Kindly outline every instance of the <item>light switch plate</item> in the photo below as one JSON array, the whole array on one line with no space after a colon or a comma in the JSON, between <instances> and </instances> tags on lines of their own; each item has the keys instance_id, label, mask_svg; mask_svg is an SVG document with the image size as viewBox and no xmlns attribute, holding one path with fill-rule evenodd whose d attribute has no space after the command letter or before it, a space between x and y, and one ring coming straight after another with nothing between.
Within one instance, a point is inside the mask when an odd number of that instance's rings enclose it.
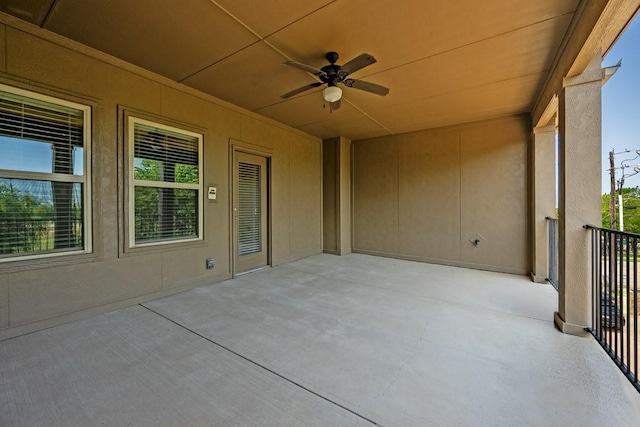
<instances>
[{"instance_id":1,"label":"light switch plate","mask_svg":"<svg viewBox=\"0 0 640 427\"><path fill-rule=\"evenodd\" d=\"M209 186L208 189L208 199L211 200L217 200L217 187L211 186Z\"/></svg>"}]
</instances>

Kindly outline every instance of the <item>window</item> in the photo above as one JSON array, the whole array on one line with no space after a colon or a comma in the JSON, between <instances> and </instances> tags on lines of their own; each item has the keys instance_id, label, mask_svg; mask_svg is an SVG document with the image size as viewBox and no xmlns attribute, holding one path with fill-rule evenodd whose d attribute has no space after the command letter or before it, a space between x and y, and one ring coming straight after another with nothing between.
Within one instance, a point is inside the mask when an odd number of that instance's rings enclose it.
<instances>
[{"instance_id":1,"label":"window","mask_svg":"<svg viewBox=\"0 0 640 427\"><path fill-rule=\"evenodd\" d=\"M90 107L14 88L0 84L0 262L11 260L91 251L90 206Z\"/></svg>"},{"instance_id":2,"label":"window","mask_svg":"<svg viewBox=\"0 0 640 427\"><path fill-rule=\"evenodd\" d=\"M128 199L129 205L129 225L128 230L130 247L195 240L202 239L202 135L133 117L128 117L129 189Z\"/></svg>"}]
</instances>

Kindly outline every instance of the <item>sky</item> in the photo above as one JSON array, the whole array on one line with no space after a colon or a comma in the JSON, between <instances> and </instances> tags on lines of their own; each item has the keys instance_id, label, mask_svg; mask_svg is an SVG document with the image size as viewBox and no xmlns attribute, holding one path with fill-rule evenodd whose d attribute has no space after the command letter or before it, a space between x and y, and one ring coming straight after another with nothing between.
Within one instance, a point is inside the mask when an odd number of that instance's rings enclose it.
<instances>
[{"instance_id":1,"label":"sky","mask_svg":"<svg viewBox=\"0 0 640 427\"><path fill-rule=\"evenodd\" d=\"M613 150L615 154L615 161L616 167L620 167L622 160L629 159L624 163L632 167L624 169L625 174L634 174L633 166L640 165L640 155L635 151L640 149L640 16L637 16L606 55L603 61L602 67L613 66L622 58L622 65L611 79L603 86L602 93L602 193L610 193L609 156L609 152ZM624 187L633 187L640 186L640 173L634 176L625 178ZM622 177L622 169L616 169L616 181ZM626 149L631 152L625 154Z\"/></svg>"},{"instance_id":2,"label":"sky","mask_svg":"<svg viewBox=\"0 0 640 427\"><path fill-rule=\"evenodd\" d=\"M49 173L53 173L53 157L52 144L50 143L0 136L0 164L0 169L14 170L28 172ZM72 153L72 157L73 175L84 175L83 151L82 147L74 147Z\"/></svg>"}]
</instances>

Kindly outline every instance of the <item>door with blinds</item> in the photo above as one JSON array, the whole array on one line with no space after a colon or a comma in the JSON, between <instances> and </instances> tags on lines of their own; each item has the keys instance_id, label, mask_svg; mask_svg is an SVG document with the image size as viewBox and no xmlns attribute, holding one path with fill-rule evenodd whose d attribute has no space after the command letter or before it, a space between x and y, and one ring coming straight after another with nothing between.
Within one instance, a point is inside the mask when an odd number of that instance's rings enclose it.
<instances>
[{"instance_id":1,"label":"door with blinds","mask_svg":"<svg viewBox=\"0 0 640 427\"><path fill-rule=\"evenodd\" d=\"M234 273L240 273L250 271L266 266L268 262L268 219L267 188L267 158L246 153L236 152L234 162L234 199L233 203L234 251Z\"/></svg>"}]
</instances>

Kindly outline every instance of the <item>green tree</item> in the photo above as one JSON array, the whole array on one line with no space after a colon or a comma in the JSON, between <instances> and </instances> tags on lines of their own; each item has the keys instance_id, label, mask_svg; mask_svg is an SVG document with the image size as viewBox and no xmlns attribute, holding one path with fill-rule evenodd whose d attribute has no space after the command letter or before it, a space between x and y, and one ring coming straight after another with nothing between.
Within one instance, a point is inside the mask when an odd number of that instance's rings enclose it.
<instances>
[{"instance_id":1,"label":"green tree","mask_svg":"<svg viewBox=\"0 0 640 427\"><path fill-rule=\"evenodd\" d=\"M622 188L623 206L624 231L640 234L640 187L634 187L630 188ZM610 201L610 193L602 194L602 226L605 228L611 228ZM618 216L619 211L618 198L616 194L616 216Z\"/></svg>"},{"instance_id":2,"label":"green tree","mask_svg":"<svg viewBox=\"0 0 640 427\"><path fill-rule=\"evenodd\" d=\"M4 254L24 252L31 252L49 249L49 245L46 225L51 217L51 208L38 202L35 198L28 194L18 191L9 184L0 183L0 253Z\"/></svg>"},{"instance_id":3,"label":"green tree","mask_svg":"<svg viewBox=\"0 0 640 427\"><path fill-rule=\"evenodd\" d=\"M176 164L175 169L175 182L180 183L186 183L197 184L199 179L198 172L198 167L193 165Z\"/></svg>"},{"instance_id":4,"label":"green tree","mask_svg":"<svg viewBox=\"0 0 640 427\"><path fill-rule=\"evenodd\" d=\"M134 173L135 179L154 181L160 181L160 162L155 160L145 159L135 159L134 169Z\"/></svg>"},{"instance_id":5,"label":"green tree","mask_svg":"<svg viewBox=\"0 0 640 427\"><path fill-rule=\"evenodd\" d=\"M601 196L602 210L602 228L611 228L610 200L610 193L606 193Z\"/></svg>"},{"instance_id":6,"label":"green tree","mask_svg":"<svg viewBox=\"0 0 640 427\"><path fill-rule=\"evenodd\" d=\"M173 223L176 236L193 236L197 235L197 227L198 221L196 213L197 211L197 192L193 190L183 189L174 189L174 197L175 205ZM176 164L175 169L175 181L181 183L197 184L199 181L198 167L194 165Z\"/></svg>"},{"instance_id":7,"label":"green tree","mask_svg":"<svg viewBox=\"0 0 640 427\"><path fill-rule=\"evenodd\" d=\"M139 186L135 188L135 241L146 241L156 239L158 236L159 218L158 213L158 207L160 198L159 189L151 187L141 187ZM141 180L160 181L160 162L148 159L136 160L134 171L135 178Z\"/></svg>"},{"instance_id":8,"label":"green tree","mask_svg":"<svg viewBox=\"0 0 640 427\"><path fill-rule=\"evenodd\" d=\"M197 234L197 191L188 189L163 189L151 187L135 187L135 219L136 241L147 241L165 237L193 236ZM168 172L162 170L162 163L156 160L144 159L136 159L134 174L136 179L152 181L161 181L162 174ZM176 164L173 168L173 178L176 183L199 183L199 168L194 165ZM165 215L161 222L161 213Z\"/></svg>"}]
</instances>

